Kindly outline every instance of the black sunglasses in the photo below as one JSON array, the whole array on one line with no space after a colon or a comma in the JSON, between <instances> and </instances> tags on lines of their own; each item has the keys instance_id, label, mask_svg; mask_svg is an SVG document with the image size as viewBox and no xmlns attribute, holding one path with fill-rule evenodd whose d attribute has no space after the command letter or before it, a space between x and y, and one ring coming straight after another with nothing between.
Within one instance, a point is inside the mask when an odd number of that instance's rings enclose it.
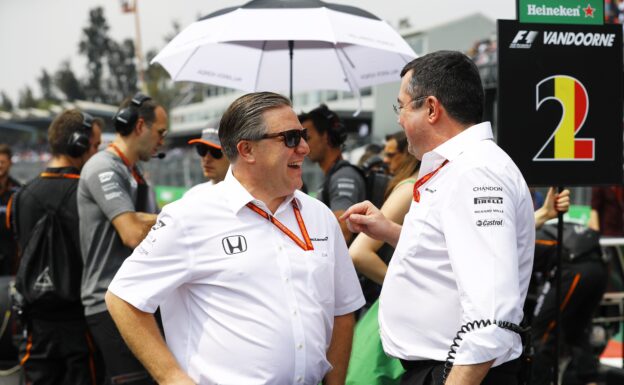
<instances>
[{"instance_id":1,"label":"black sunglasses","mask_svg":"<svg viewBox=\"0 0 624 385\"><path fill-rule=\"evenodd\" d=\"M209 152L211 156L215 159L221 159L223 156L223 152L220 150L216 148L203 144L198 144L195 146L197 152L200 157L204 157Z\"/></svg>"},{"instance_id":2,"label":"black sunglasses","mask_svg":"<svg viewBox=\"0 0 624 385\"><path fill-rule=\"evenodd\" d=\"M270 134L265 134L257 140L268 139L278 137L283 137L285 146L289 148L294 148L299 145L302 138L307 141L308 139L308 133L307 129L291 129L293 130L288 130L276 133Z\"/></svg>"}]
</instances>

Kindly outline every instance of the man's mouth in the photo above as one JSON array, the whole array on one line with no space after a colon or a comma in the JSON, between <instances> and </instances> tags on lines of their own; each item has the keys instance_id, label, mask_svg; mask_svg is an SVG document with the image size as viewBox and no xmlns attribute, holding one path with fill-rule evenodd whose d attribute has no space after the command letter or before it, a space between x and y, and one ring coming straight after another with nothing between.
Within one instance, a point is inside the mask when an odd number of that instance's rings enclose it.
<instances>
[{"instance_id":1,"label":"man's mouth","mask_svg":"<svg viewBox=\"0 0 624 385\"><path fill-rule=\"evenodd\" d=\"M300 161L296 162L292 162L288 164L288 166L289 168L300 169L302 165L303 161Z\"/></svg>"}]
</instances>

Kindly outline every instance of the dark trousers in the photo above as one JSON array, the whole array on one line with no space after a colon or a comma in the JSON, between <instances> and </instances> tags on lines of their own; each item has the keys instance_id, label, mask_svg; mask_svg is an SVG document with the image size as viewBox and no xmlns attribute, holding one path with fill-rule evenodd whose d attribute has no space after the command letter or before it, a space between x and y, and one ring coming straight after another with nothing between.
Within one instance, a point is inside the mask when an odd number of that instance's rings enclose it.
<instances>
[{"instance_id":1,"label":"dark trousers","mask_svg":"<svg viewBox=\"0 0 624 385\"><path fill-rule=\"evenodd\" d=\"M141 385L146 384L154 384L148 373L127 346L115 325L109 313L107 311L92 315L86 317L89 328L94 338L96 344L102 355L104 361L106 373L106 385L123 384Z\"/></svg>"},{"instance_id":2,"label":"dark trousers","mask_svg":"<svg viewBox=\"0 0 624 385\"><path fill-rule=\"evenodd\" d=\"M564 344L572 359L566 370L563 377L574 376L583 383L595 381L598 375L598 361L592 350L589 340L589 331L593 314L600 302L606 288L607 278L606 266L600 261L591 260L569 264L565 264L562 270L561 315L561 327L562 335L559 341ZM536 307L532 325L533 346L535 350L531 383L537 385L550 384L553 374L555 345L554 335L556 308L555 289L554 282L544 288Z\"/></svg>"},{"instance_id":3,"label":"dark trousers","mask_svg":"<svg viewBox=\"0 0 624 385\"><path fill-rule=\"evenodd\" d=\"M28 319L27 324L27 337L21 344L19 351L19 358L24 371L26 384L31 385L68 385L83 384L96 385L102 383L103 373L97 368L95 350L85 320L57 321L51 321L35 319Z\"/></svg>"},{"instance_id":4,"label":"dark trousers","mask_svg":"<svg viewBox=\"0 0 624 385\"><path fill-rule=\"evenodd\" d=\"M444 368L444 362L430 360L420 361L408 361L400 360L406 371L401 378L400 385L443 385L442 380ZM481 384L484 385L517 385L520 366L520 360L516 359L490 369Z\"/></svg>"}]
</instances>

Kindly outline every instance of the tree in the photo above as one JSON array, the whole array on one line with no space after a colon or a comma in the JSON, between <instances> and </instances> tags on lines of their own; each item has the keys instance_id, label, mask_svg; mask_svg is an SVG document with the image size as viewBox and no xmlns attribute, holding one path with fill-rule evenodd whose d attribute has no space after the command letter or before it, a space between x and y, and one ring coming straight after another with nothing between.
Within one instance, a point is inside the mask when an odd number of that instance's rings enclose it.
<instances>
[{"instance_id":1,"label":"tree","mask_svg":"<svg viewBox=\"0 0 624 385\"><path fill-rule=\"evenodd\" d=\"M119 104L124 98L133 93L137 92L137 72L135 62L135 48L133 40L127 39L120 44L111 40L107 59L108 63L109 75L106 80L107 98L107 102L111 104Z\"/></svg>"},{"instance_id":2,"label":"tree","mask_svg":"<svg viewBox=\"0 0 624 385\"><path fill-rule=\"evenodd\" d=\"M74 74L71 68L69 61L62 62L62 64L60 69L55 73L54 78L54 82L57 88L64 94L66 99L70 101L73 101L77 99L85 99L85 94L82 87L80 83Z\"/></svg>"},{"instance_id":3,"label":"tree","mask_svg":"<svg viewBox=\"0 0 624 385\"><path fill-rule=\"evenodd\" d=\"M79 52L87 56L87 69L88 77L84 88L86 96L89 100L102 102L107 99L102 87L102 82L104 67L104 60L110 49L111 40L108 36L109 26L104 15L103 7L97 7L89 11L89 25L83 29L84 36L79 43Z\"/></svg>"},{"instance_id":4,"label":"tree","mask_svg":"<svg viewBox=\"0 0 624 385\"><path fill-rule=\"evenodd\" d=\"M46 70L43 68L41 77L37 79L39 83L41 90L42 94L42 98L44 101L53 102L58 101L58 99L55 95L53 90L54 84L53 80Z\"/></svg>"},{"instance_id":5,"label":"tree","mask_svg":"<svg viewBox=\"0 0 624 385\"><path fill-rule=\"evenodd\" d=\"M4 91L0 93L0 110L9 112L13 110L13 104L7 94Z\"/></svg>"},{"instance_id":6,"label":"tree","mask_svg":"<svg viewBox=\"0 0 624 385\"><path fill-rule=\"evenodd\" d=\"M21 92L20 90L19 100L18 104L19 108L32 108L36 107L37 103L37 102L34 97L32 91L30 87L26 86Z\"/></svg>"}]
</instances>

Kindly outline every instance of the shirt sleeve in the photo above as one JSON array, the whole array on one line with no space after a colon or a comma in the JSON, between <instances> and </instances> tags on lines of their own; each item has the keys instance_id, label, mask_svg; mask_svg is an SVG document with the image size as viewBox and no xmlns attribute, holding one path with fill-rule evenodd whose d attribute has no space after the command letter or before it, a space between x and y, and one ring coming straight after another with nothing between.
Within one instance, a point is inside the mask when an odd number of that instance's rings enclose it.
<instances>
[{"instance_id":1,"label":"shirt sleeve","mask_svg":"<svg viewBox=\"0 0 624 385\"><path fill-rule=\"evenodd\" d=\"M115 276L108 289L115 294L141 311L153 313L156 309L167 297L169 293L190 280L192 270L193 258L186 241L183 225L180 221L180 216L173 216L167 209L168 205L159 216L156 223L143 241L125 261Z\"/></svg>"},{"instance_id":2,"label":"shirt sleeve","mask_svg":"<svg viewBox=\"0 0 624 385\"><path fill-rule=\"evenodd\" d=\"M134 202L130 193L131 189L130 182L114 165L108 165L108 167L98 167L91 169L87 175L83 175L81 181L89 192L91 196L107 218L111 221L117 216L125 212L135 212Z\"/></svg>"},{"instance_id":3,"label":"shirt sleeve","mask_svg":"<svg viewBox=\"0 0 624 385\"><path fill-rule=\"evenodd\" d=\"M333 215L331 219L335 222L333 229L333 235L334 243L333 248L335 264L334 265L334 291L335 304L334 315L339 316L353 312L362 307L365 303L360 284L341 231Z\"/></svg>"},{"instance_id":4,"label":"shirt sleeve","mask_svg":"<svg viewBox=\"0 0 624 385\"><path fill-rule=\"evenodd\" d=\"M354 204L365 200L366 187L363 178L353 167L345 166L336 171L331 177L328 188L329 188L329 206L332 211L340 211L345 210Z\"/></svg>"},{"instance_id":5,"label":"shirt sleeve","mask_svg":"<svg viewBox=\"0 0 624 385\"><path fill-rule=\"evenodd\" d=\"M441 217L451 265L456 279L462 310L461 324L482 320L505 321L519 324L522 317L522 292L520 285L517 238L517 226L528 226L532 224L517 222L527 220L526 215L519 217L516 212L519 206L532 212L532 206L528 192L523 196L516 182L502 175L506 171L494 173L487 169L476 168L462 173L458 178L448 206L442 210ZM496 359L494 366L520 355L521 349L520 336L514 332L495 326L485 326L463 334L455 359L455 364L476 364ZM528 201L518 206L518 197L526 197Z\"/></svg>"}]
</instances>

